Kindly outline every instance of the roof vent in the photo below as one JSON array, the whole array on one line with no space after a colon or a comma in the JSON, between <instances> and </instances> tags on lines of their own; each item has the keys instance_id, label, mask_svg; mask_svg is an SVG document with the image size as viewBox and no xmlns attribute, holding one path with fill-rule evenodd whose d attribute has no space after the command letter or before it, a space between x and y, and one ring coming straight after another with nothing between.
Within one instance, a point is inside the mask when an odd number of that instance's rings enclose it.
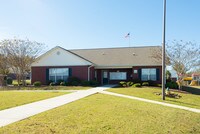
<instances>
[{"instance_id":1,"label":"roof vent","mask_svg":"<svg viewBox=\"0 0 200 134\"><path fill-rule=\"evenodd\" d=\"M56 51L58 52L55 54L60 55L60 51Z\"/></svg>"}]
</instances>

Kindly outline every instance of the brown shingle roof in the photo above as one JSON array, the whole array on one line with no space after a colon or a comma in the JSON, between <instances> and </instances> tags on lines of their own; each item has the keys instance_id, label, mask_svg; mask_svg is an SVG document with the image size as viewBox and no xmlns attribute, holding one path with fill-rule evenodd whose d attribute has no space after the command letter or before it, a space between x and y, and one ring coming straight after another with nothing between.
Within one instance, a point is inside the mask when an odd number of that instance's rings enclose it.
<instances>
[{"instance_id":1,"label":"brown shingle roof","mask_svg":"<svg viewBox=\"0 0 200 134\"><path fill-rule=\"evenodd\" d=\"M160 47L158 46L150 46L146 47L134 47L116 48L107 48L89 49L83 49L69 50L76 54L81 56L96 64L96 66L102 67L107 66L107 67L116 66L122 67L135 66L161 66L161 60L157 60L154 58L152 58L152 57L155 52L160 50Z\"/></svg>"}]
</instances>

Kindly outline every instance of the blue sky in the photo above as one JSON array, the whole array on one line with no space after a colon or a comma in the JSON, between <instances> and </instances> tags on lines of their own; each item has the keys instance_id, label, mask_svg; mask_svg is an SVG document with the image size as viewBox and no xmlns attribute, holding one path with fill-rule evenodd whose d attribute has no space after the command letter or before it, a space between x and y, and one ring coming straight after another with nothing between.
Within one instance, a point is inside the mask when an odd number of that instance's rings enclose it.
<instances>
[{"instance_id":1,"label":"blue sky","mask_svg":"<svg viewBox=\"0 0 200 134\"><path fill-rule=\"evenodd\" d=\"M161 45L162 41L162 22L163 0L0 0L0 40L16 37L24 39L25 38L46 44L50 48L58 45L67 49L88 48L127 47L129 46L129 40L123 37L130 31L131 46L144 46ZM166 40L168 41L175 40L193 41L200 44L200 0L167 0L167 23Z\"/></svg>"}]
</instances>

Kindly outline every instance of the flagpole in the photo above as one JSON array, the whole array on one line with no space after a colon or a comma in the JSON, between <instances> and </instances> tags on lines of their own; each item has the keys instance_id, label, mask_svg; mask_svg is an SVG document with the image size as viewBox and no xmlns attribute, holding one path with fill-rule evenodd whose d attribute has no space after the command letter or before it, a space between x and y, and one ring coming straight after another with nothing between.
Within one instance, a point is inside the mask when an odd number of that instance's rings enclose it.
<instances>
[{"instance_id":1,"label":"flagpole","mask_svg":"<svg viewBox=\"0 0 200 134\"><path fill-rule=\"evenodd\" d=\"M162 100L165 100L165 82L166 84L165 75L165 39L166 25L166 0L163 0L163 37L162 52Z\"/></svg>"},{"instance_id":2,"label":"flagpole","mask_svg":"<svg viewBox=\"0 0 200 134\"><path fill-rule=\"evenodd\" d=\"M129 33L129 48L130 46L130 31Z\"/></svg>"},{"instance_id":3,"label":"flagpole","mask_svg":"<svg viewBox=\"0 0 200 134\"><path fill-rule=\"evenodd\" d=\"M127 38L128 38L129 42L129 48L130 46L130 32L124 37Z\"/></svg>"}]
</instances>

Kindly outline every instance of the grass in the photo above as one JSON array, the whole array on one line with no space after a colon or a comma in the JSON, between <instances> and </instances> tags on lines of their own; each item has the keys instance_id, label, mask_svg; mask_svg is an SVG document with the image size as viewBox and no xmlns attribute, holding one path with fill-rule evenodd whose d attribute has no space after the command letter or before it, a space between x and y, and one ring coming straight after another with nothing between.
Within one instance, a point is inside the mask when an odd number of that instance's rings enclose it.
<instances>
[{"instance_id":1,"label":"grass","mask_svg":"<svg viewBox=\"0 0 200 134\"><path fill-rule=\"evenodd\" d=\"M26 92L10 91L0 91L0 110L1 110L17 106L33 102L45 99L50 98L61 95L66 94L66 92Z\"/></svg>"},{"instance_id":2,"label":"grass","mask_svg":"<svg viewBox=\"0 0 200 134\"><path fill-rule=\"evenodd\" d=\"M200 86L190 86L192 87L200 89Z\"/></svg>"},{"instance_id":3,"label":"grass","mask_svg":"<svg viewBox=\"0 0 200 134\"><path fill-rule=\"evenodd\" d=\"M12 124L5 127L0 128L0 133L9 134L27 133L31 134L40 133L78 133L96 134L125 133L149 133L147 134L170 133L180 134L185 133L200 133L200 116L199 114L177 109L162 106L138 101L129 99L106 95L100 94L95 94L97 95L90 96L74 102L54 109L37 115L21 121Z\"/></svg>"},{"instance_id":4,"label":"grass","mask_svg":"<svg viewBox=\"0 0 200 134\"><path fill-rule=\"evenodd\" d=\"M131 87L129 88L114 88L107 90L109 91L122 94L133 96L149 99L153 100L162 101L161 99L161 95L155 95L155 93L161 93L161 88L155 88L151 87L147 88L143 87L144 88L135 88ZM196 108L200 109L200 96L198 95L189 94L176 92L176 94L178 94L182 96L182 97L178 99L166 97L166 100L164 102L180 105L189 107Z\"/></svg>"},{"instance_id":5,"label":"grass","mask_svg":"<svg viewBox=\"0 0 200 134\"><path fill-rule=\"evenodd\" d=\"M0 88L0 90L86 90L92 88L92 87L75 86L46 86L36 87L32 86L22 87L18 86L14 86L12 87L4 87Z\"/></svg>"}]
</instances>

